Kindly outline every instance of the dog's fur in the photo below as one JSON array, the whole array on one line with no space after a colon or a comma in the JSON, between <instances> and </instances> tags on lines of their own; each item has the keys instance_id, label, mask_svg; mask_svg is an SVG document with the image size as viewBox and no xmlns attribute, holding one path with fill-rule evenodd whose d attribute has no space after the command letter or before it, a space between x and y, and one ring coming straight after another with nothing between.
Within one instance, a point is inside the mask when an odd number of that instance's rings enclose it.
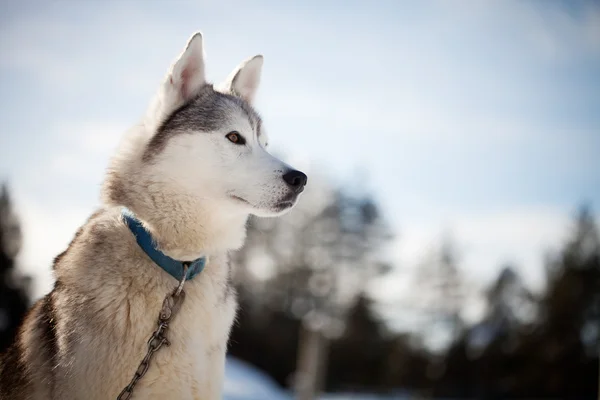
<instances>
[{"instance_id":1,"label":"dog's fur","mask_svg":"<svg viewBox=\"0 0 600 400\"><path fill-rule=\"evenodd\" d=\"M26 317L13 346L4 354L0 371L0 399L114 399L129 382L146 352L148 338L154 330L163 299L177 284L176 280L152 262L137 244L120 213L122 206L131 209L148 229L162 251L173 258L188 262L204 255L208 259L205 271L185 285L186 299L167 332L171 347L164 346L155 354L148 371L135 388L133 399L217 399L221 397L227 340L236 312L236 296L230 280L231 270L227 252L242 247L248 215L277 216L293 207L307 178L265 151L267 136L260 118L251 105L260 80L262 55L243 62L217 90L205 82L202 35L197 33L190 40L178 60L174 63L143 120L126 135L110 165L103 187L103 206L79 229L69 247L54 260L55 285L53 290L35 304ZM283 175L291 171L300 176L299 186L287 183ZM226 136L236 130L245 140L245 144L234 144Z\"/></svg>"}]
</instances>

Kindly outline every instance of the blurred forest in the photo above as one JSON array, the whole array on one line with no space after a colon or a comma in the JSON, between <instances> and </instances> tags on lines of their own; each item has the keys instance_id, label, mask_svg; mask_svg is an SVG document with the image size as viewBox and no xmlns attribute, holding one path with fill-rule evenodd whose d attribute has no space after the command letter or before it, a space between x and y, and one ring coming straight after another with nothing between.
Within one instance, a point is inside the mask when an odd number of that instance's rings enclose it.
<instances>
[{"instance_id":1,"label":"blurred forest","mask_svg":"<svg viewBox=\"0 0 600 400\"><path fill-rule=\"evenodd\" d=\"M394 268L387 255L394 236L384 213L370 194L334 188L326 183L314 181L296 209L282 218L270 219L250 218L246 246L232 256L237 265L235 279L239 294L240 312L231 337L230 354L253 364L273 377L280 385L294 388L299 399L310 399L321 390L378 393L390 393L406 390L428 397L479 398L483 399L526 398L595 399L598 388L600 339L600 240L591 210L583 206L576 212L567 240L550 254L539 254L545 261L545 289L540 293L531 293L512 265L503 266L494 282L484 290L485 315L478 323L470 324L462 319L460 311L465 304L467 287L450 239L418 267L413 281L421 297L414 304L397 306L416 308L426 321L410 330L400 332L390 329L367 289L370 280L383 277ZM5 186L0 195L1 286L0 293L0 343L3 351L10 342L29 304L29 279L16 275L15 260L21 245L21 231ZM446 338L441 346L430 346L427 339L440 333Z\"/></svg>"},{"instance_id":2,"label":"blurred forest","mask_svg":"<svg viewBox=\"0 0 600 400\"><path fill-rule=\"evenodd\" d=\"M230 353L265 370L282 385L295 387L299 399L310 399L318 390L392 393L402 388L426 397L478 398L482 399L523 398L596 399L598 387L600 340L600 240L591 210L584 206L577 210L566 243L549 254L539 254L545 265L545 290L541 293L531 293L513 266L502 266L496 280L481 293L486 305L484 317L478 323L469 325L460 317L468 289L450 238L417 268L413 281L419 296L410 304L397 304L418 311L425 321L407 332L392 331L381 315L376 304L365 289L369 280L395 268L382 257L392 237L383 212L368 193L358 194L332 189L325 184L310 190L292 213L277 219L250 219L247 244L237 255L237 281L240 303L239 320L232 333ZM441 348L427 344L431 336L447 338Z\"/></svg>"}]
</instances>

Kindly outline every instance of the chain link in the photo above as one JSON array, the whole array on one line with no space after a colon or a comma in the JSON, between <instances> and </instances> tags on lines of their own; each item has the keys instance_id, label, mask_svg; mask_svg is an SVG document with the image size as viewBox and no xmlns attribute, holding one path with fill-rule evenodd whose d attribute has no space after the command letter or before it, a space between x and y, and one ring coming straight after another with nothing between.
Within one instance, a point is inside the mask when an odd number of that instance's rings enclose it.
<instances>
[{"instance_id":1,"label":"chain link","mask_svg":"<svg viewBox=\"0 0 600 400\"><path fill-rule=\"evenodd\" d=\"M182 278L173 292L167 295L163 302L162 307L157 320L157 328L153 333L147 343L148 347L147 353L139 365L131 381L122 391L118 396L116 400L129 400L132 396L134 388L138 382L146 373L150 365L150 361L155 353L164 345L168 346L171 344L165 336L171 320L178 312L185 298L185 294L183 287L187 277L188 263L184 263L183 277Z\"/></svg>"}]
</instances>

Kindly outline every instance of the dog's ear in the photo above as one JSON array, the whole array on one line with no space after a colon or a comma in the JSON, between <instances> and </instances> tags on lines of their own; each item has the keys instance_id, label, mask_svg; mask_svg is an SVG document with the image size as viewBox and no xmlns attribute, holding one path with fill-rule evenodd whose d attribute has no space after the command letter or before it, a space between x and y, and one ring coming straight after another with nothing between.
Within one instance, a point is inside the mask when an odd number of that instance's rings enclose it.
<instances>
[{"instance_id":1,"label":"dog's ear","mask_svg":"<svg viewBox=\"0 0 600 400\"><path fill-rule=\"evenodd\" d=\"M166 82L168 90L173 97L172 101L181 103L193 98L206 83L203 44L203 38L201 33L197 31L189 40L182 54L172 67Z\"/></svg>"},{"instance_id":2,"label":"dog's ear","mask_svg":"<svg viewBox=\"0 0 600 400\"><path fill-rule=\"evenodd\" d=\"M250 103L253 101L260 82L261 73L263 62L263 55L257 55L244 61L234 70L225 82L223 86L224 91L228 92L245 100Z\"/></svg>"}]
</instances>

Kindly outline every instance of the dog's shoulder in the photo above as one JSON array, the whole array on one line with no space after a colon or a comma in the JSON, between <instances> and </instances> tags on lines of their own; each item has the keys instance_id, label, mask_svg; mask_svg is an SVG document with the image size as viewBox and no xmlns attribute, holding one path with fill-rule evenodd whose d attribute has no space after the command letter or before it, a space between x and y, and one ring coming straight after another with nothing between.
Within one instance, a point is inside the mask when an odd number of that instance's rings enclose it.
<instances>
[{"instance_id":1,"label":"dog's shoulder","mask_svg":"<svg viewBox=\"0 0 600 400\"><path fill-rule=\"evenodd\" d=\"M124 223L119 208L102 208L93 213L77 232L66 250L55 258L54 265L55 278L70 288L77 287L83 282L90 282L116 269L123 260L128 259L136 242Z\"/></svg>"},{"instance_id":2,"label":"dog's shoulder","mask_svg":"<svg viewBox=\"0 0 600 400\"><path fill-rule=\"evenodd\" d=\"M114 232L123 231L120 213L115 208L101 208L93 213L81 227L77 231L67 248L54 258L53 269L60 270L65 260L70 258L75 253L86 250L90 247L95 248L101 247L114 239Z\"/></svg>"}]
</instances>

